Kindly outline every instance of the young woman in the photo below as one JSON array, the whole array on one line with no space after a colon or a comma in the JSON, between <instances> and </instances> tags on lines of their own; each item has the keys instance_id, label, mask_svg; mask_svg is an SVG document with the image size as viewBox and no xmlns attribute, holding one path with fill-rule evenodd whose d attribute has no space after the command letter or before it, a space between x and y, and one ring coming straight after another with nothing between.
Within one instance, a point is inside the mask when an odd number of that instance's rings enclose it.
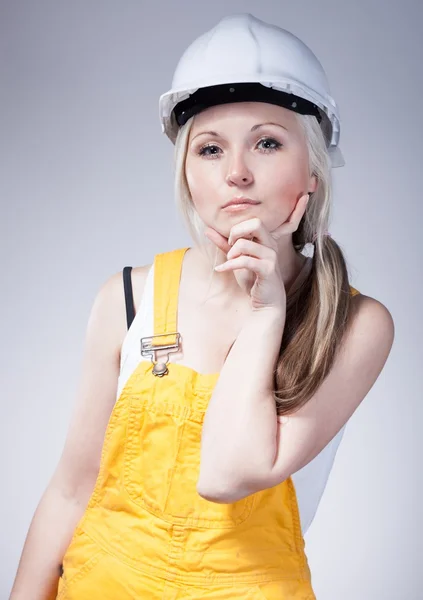
<instances>
[{"instance_id":1,"label":"young woman","mask_svg":"<svg viewBox=\"0 0 423 600\"><path fill-rule=\"evenodd\" d=\"M177 65L172 90L159 99L163 130L175 144L176 198L193 239L193 246L155 255L153 264L122 271L114 275L100 289L89 321L83 377L77 405L59 466L40 503L29 532L11 598L108 599L315 599L303 540L325 486L345 425L378 377L390 352L395 332L391 316L385 305L350 286L344 253L327 231L331 206L331 167L344 164L339 147L339 116L319 61L298 38L247 13L227 17L188 48Z\"/></svg>"}]
</instances>

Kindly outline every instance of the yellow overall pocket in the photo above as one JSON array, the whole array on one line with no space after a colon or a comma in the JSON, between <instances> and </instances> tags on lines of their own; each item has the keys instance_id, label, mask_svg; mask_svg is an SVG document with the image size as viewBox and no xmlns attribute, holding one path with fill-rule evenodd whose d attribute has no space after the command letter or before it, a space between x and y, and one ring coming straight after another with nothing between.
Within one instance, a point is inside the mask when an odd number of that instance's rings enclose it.
<instances>
[{"instance_id":1,"label":"yellow overall pocket","mask_svg":"<svg viewBox=\"0 0 423 600\"><path fill-rule=\"evenodd\" d=\"M67 598L67 592L77 584L84 580L93 569L107 553L89 536L77 525L71 541L65 553L62 563L62 573L59 579L57 599Z\"/></svg>"},{"instance_id":2,"label":"yellow overall pocket","mask_svg":"<svg viewBox=\"0 0 423 600\"><path fill-rule=\"evenodd\" d=\"M135 397L130 404L127 425L123 480L125 488L131 500L155 515L173 523L191 523L201 527L226 528L239 524L247 520L252 511L254 500L253 494L234 503L224 504L207 501L198 494L196 487L199 474L201 434L204 412L168 402L143 402Z\"/></svg>"}]
</instances>

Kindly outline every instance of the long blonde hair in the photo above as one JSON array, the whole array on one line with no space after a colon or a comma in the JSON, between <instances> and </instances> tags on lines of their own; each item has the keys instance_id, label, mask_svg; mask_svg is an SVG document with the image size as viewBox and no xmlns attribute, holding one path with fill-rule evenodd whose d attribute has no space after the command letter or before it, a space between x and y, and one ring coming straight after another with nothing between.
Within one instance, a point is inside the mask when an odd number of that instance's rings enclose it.
<instances>
[{"instance_id":1,"label":"long blonde hair","mask_svg":"<svg viewBox=\"0 0 423 600\"><path fill-rule=\"evenodd\" d=\"M314 116L295 113L304 131L309 153L309 172L316 175L318 182L315 192L311 194L305 213L292 237L295 250L300 253L316 236L311 268L302 283L287 293L286 319L277 366L274 373L274 395L277 415L292 414L311 398L328 374L340 349L352 316L351 292L346 262L342 250L333 238L323 235L329 224L332 199L332 185L330 159L327 149L327 132L323 131ZM194 121L194 116L180 128L175 144L174 157L176 204L193 239L210 256L211 242L202 234L206 226L195 209L186 179L185 164L190 130Z\"/></svg>"}]
</instances>

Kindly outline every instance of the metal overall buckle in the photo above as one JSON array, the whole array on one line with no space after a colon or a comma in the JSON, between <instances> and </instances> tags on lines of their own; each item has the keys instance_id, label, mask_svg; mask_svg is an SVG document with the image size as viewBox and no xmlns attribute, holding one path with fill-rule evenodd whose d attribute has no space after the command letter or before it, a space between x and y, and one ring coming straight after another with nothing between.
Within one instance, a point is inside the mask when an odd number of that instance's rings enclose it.
<instances>
[{"instance_id":1,"label":"metal overall buckle","mask_svg":"<svg viewBox=\"0 0 423 600\"><path fill-rule=\"evenodd\" d=\"M141 355L144 357L149 356L151 357L151 361L154 365L152 372L155 376L162 377L169 373L167 365L169 361L169 354L172 352L177 352L180 348L181 335L177 332L173 332L171 333L159 334L142 338L141 339ZM176 342L173 344L165 344L152 347L152 340L156 338L172 336L170 335L176 335ZM167 350L167 359L164 363L163 360L157 360L157 350Z\"/></svg>"}]
</instances>

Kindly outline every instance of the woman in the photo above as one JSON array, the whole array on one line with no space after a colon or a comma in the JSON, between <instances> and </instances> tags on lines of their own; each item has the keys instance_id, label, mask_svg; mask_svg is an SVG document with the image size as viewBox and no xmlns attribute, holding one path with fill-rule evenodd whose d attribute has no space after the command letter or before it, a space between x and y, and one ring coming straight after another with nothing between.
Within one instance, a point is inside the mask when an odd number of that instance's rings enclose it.
<instances>
[{"instance_id":1,"label":"woman","mask_svg":"<svg viewBox=\"0 0 423 600\"><path fill-rule=\"evenodd\" d=\"M386 306L350 287L344 253L327 232L331 200L330 167L341 166L338 107L329 95L325 73L313 53L294 35L246 14L228 16L189 46L177 65L172 90L159 99L163 130L175 144L177 200L195 245L156 255L153 264L123 271L124 291L122 295L122 272L111 277L99 292L89 321L83 379L78 403L58 468L39 506L29 532L11 598L74 599L186 598L315 599L303 536L315 514L344 427L381 372L393 343L394 325ZM307 244L313 244L313 255L303 254Z\"/></svg>"}]
</instances>

